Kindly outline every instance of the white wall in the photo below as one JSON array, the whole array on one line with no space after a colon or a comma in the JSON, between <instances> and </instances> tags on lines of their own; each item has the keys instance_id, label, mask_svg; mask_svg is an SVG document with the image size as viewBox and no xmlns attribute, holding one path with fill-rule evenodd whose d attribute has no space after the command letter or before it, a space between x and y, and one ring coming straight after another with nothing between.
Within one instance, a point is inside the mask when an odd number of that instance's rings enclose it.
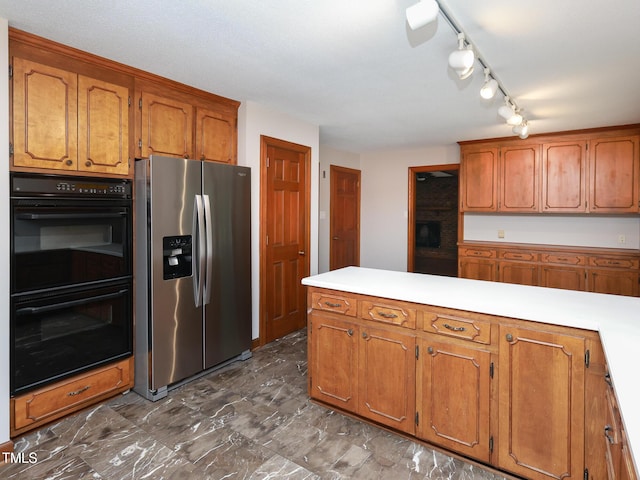
<instances>
[{"instance_id":1,"label":"white wall","mask_svg":"<svg viewBox=\"0 0 640 480\"><path fill-rule=\"evenodd\" d=\"M459 147L455 145L406 150L398 150L361 154L362 183L361 218L361 266L401 271L407 271L408 193L409 167L459 163Z\"/></svg>"},{"instance_id":2,"label":"white wall","mask_svg":"<svg viewBox=\"0 0 640 480\"><path fill-rule=\"evenodd\" d=\"M355 153L347 152L320 145L320 152L319 198L319 228L318 251L319 273L325 272L329 270L330 256L330 168L331 165L344 167L359 170L361 169L360 155Z\"/></svg>"},{"instance_id":3,"label":"white wall","mask_svg":"<svg viewBox=\"0 0 640 480\"><path fill-rule=\"evenodd\" d=\"M0 205L0 231L4 232L5 248L0 249L0 297L0 364L1 368L0 373L0 445L9 441L9 399L10 395L9 378L9 344L9 287L10 249L6 246L10 245L9 195L9 158L8 154L9 134L8 76L5 69L5 74L0 75L0 147L0 197L2 201ZM8 53L8 24L7 20L0 18L0 64L6 68L9 64Z\"/></svg>"},{"instance_id":4,"label":"white wall","mask_svg":"<svg viewBox=\"0 0 640 480\"><path fill-rule=\"evenodd\" d=\"M259 239L260 229L260 137L263 135L311 147L311 197L310 213L311 217L310 234L310 274L318 274L318 201L319 145L319 127L299 120L293 117L271 109L251 101L246 101L241 104L238 115L238 164L251 167L252 171L252 204L251 208L252 248L252 338L259 338L259 292L260 264L259 253L260 243Z\"/></svg>"}]
</instances>

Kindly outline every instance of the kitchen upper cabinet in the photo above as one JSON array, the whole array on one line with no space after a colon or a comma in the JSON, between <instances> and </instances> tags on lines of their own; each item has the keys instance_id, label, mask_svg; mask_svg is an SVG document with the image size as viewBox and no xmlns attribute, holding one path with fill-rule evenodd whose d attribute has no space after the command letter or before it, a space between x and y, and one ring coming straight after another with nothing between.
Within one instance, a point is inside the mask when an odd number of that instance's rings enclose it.
<instances>
[{"instance_id":1,"label":"kitchen upper cabinet","mask_svg":"<svg viewBox=\"0 0 640 480\"><path fill-rule=\"evenodd\" d=\"M16 57L13 60L13 93L12 97L13 167L20 167L62 170L77 170L78 160L78 75L72 72Z\"/></svg>"},{"instance_id":2,"label":"kitchen upper cabinet","mask_svg":"<svg viewBox=\"0 0 640 480\"><path fill-rule=\"evenodd\" d=\"M485 462L490 461L490 426L491 352L477 346L458 345L441 341L435 336L419 340L420 357L417 370L417 395L419 420L416 434L419 438ZM474 332L472 321L467 321L461 326L445 318L443 324L462 332L466 328ZM473 341L480 337L471 337Z\"/></svg>"},{"instance_id":3,"label":"kitchen upper cabinet","mask_svg":"<svg viewBox=\"0 0 640 480\"><path fill-rule=\"evenodd\" d=\"M497 199L498 185L498 149L489 147L463 147L462 154L460 185L461 211L476 212L485 212L496 211L498 207Z\"/></svg>"},{"instance_id":4,"label":"kitchen upper cabinet","mask_svg":"<svg viewBox=\"0 0 640 480\"><path fill-rule=\"evenodd\" d=\"M128 175L130 171L129 138L129 87L116 84L18 57L13 57L13 119L12 126L14 151L12 167L17 167L73 171L89 174L105 174Z\"/></svg>"},{"instance_id":5,"label":"kitchen upper cabinet","mask_svg":"<svg viewBox=\"0 0 640 480\"><path fill-rule=\"evenodd\" d=\"M153 155L160 155L220 162L233 164L237 163L237 103L220 101L213 95L209 97L197 94L197 91L189 92L151 82L138 80L136 86L136 95L139 99L139 109L136 124L141 158Z\"/></svg>"},{"instance_id":6,"label":"kitchen upper cabinet","mask_svg":"<svg viewBox=\"0 0 640 480\"><path fill-rule=\"evenodd\" d=\"M80 75L78 79L78 171L94 174L111 174L128 175L130 166L129 143L129 88Z\"/></svg>"},{"instance_id":7,"label":"kitchen upper cabinet","mask_svg":"<svg viewBox=\"0 0 640 480\"><path fill-rule=\"evenodd\" d=\"M640 211L639 186L640 180L640 135L620 137L606 137L591 140L589 144L590 164L590 198L589 207L591 211L599 213L635 213Z\"/></svg>"},{"instance_id":8,"label":"kitchen upper cabinet","mask_svg":"<svg viewBox=\"0 0 640 480\"><path fill-rule=\"evenodd\" d=\"M542 199L542 212L564 212L583 213L587 211L587 166L586 141L575 141L544 143L542 147L542 179L541 183Z\"/></svg>"},{"instance_id":9,"label":"kitchen upper cabinet","mask_svg":"<svg viewBox=\"0 0 640 480\"><path fill-rule=\"evenodd\" d=\"M193 158L193 107L190 103L165 96L159 95L143 90L140 95L140 141L141 157L146 158L152 155L160 155L187 158Z\"/></svg>"},{"instance_id":10,"label":"kitchen upper cabinet","mask_svg":"<svg viewBox=\"0 0 640 480\"><path fill-rule=\"evenodd\" d=\"M195 138L196 158L205 161L216 161L216 162L233 164L237 163L237 116L235 112L222 109L217 110L213 110L205 108L196 108L195 124L196 128Z\"/></svg>"},{"instance_id":11,"label":"kitchen upper cabinet","mask_svg":"<svg viewBox=\"0 0 640 480\"><path fill-rule=\"evenodd\" d=\"M499 174L499 190L498 211L507 212L535 212L540 211L539 207L540 155L540 147L536 145L515 145L517 146L504 147L500 149Z\"/></svg>"},{"instance_id":12,"label":"kitchen upper cabinet","mask_svg":"<svg viewBox=\"0 0 640 480\"><path fill-rule=\"evenodd\" d=\"M585 338L570 335L507 325L500 325L499 363L500 379L499 395L500 409L499 421L498 466L523 477L534 480L551 479L582 479L584 472L584 434Z\"/></svg>"}]
</instances>

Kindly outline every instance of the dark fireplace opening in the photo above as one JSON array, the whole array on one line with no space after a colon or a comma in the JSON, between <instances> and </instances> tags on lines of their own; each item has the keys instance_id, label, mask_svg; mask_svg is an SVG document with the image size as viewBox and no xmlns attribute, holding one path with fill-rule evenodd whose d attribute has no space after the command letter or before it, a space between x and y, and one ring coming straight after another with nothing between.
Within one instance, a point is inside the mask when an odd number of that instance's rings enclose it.
<instances>
[{"instance_id":1,"label":"dark fireplace opening","mask_svg":"<svg viewBox=\"0 0 640 480\"><path fill-rule=\"evenodd\" d=\"M440 248L441 244L441 221L426 221L417 223L415 228L416 242L416 247Z\"/></svg>"}]
</instances>

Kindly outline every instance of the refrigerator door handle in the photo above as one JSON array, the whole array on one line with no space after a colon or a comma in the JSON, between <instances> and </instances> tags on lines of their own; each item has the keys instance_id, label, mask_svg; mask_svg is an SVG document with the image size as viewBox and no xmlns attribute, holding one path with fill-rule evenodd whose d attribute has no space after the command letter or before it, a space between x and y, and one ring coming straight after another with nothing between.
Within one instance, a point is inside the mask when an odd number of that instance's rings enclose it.
<instances>
[{"instance_id":1,"label":"refrigerator door handle","mask_svg":"<svg viewBox=\"0 0 640 480\"><path fill-rule=\"evenodd\" d=\"M192 262L195 306L199 308L202 304L203 292L203 277L205 265L205 240L204 217L204 209L201 195L195 194L194 199L193 230L194 240L197 254L192 256Z\"/></svg>"},{"instance_id":2,"label":"refrigerator door handle","mask_svg":"<svg viewBox=\"0 0 640 480\"><path fill-rule=\"evenodd\" d=\"M213 263L213 242L212 221L210 197L206 194L203 195L204 203L205 224L206 232L206 273L204 285L204 305L209 304L211 298Z\"/></svg>"}]
</instances>

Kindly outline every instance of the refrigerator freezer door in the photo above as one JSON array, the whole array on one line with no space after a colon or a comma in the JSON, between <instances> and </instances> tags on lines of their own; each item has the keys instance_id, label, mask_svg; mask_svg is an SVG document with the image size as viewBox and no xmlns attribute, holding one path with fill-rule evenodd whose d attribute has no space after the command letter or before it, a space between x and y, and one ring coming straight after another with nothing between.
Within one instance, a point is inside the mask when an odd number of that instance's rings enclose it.
<instances>
[{"instance_id":1,"label":"refrigerator freezer door","mask_svg":"<svg viewBox=\"0 0 640 480\"><path fill-rule=\"evenodd\" d=\"M150 390L154 390L174 383L201 371L203 367L203 350L202 307L196 307L194 300L194 281L189 277L163 280L163 237L191 235L194 246L192 255L198 255L202 246L197 244L197 232L193 232L194 198L201 190L201 162L192 160L164 157L150 157L149 207L150 219L149 223L151 248L150 255L151 296L149 320L151 325L149 352L151 372Z\"/></svg>"},{"instance_id":2,"label":"refrigerator freezer door","mask_svg":"<svg viewBox=\"0 0 640 480\"><path fill-rule=\"evenodd\" d=\"M251 345L251 282L250 225L250 186L251 180L249 168L231 165L203 162L203 194L209 196L212 237L211 242L212 246L210 283L204 287L211 295L209 303L205 307L205 368L209 368L248 351Z\"/></svg>"}]
</instances>

